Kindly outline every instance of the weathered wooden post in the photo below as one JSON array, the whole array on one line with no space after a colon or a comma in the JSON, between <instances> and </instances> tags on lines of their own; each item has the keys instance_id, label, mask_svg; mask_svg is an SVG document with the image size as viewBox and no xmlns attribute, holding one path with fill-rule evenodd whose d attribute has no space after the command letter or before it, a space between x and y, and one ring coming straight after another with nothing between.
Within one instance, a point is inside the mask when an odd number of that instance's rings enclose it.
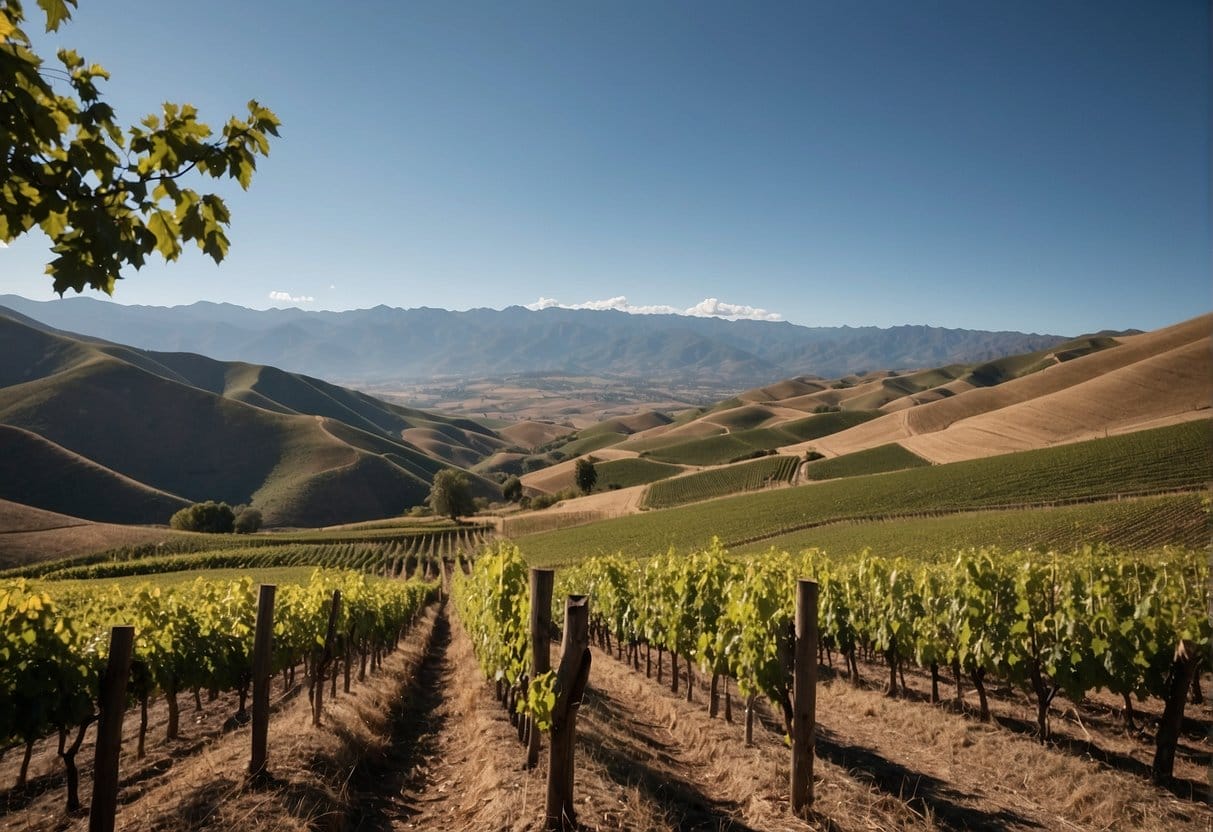
<instances>
[{"instance_id":1,"label":"weathered wooden post","mask_svg":"<svg viewBox=\"0 0 1213 832\"><path fill-rule=\"evenodd\" d=\"M117 626L112 628L107 666L101 682L100 713L98 724L94 766L94 787L90 809L89 832L114 832L118 788L122 725L126 706L126 694L135 630L132 626Z\"/></svg>"},{"instance_id":2,"label":"weathered wooden post","mask_svg":"<svg viewBox=\"0 0 1213 832\"><path fill-rule=\"evenodd\" d=\"M267 776L267 741L269 714L269 686L273 641L273 611L276 585L260 585L253 655L252 738L252 750L249 768L249 776L258 778Z\"/></svg>"},{"instance_id":3,"label":"weathered wooden post","mask_svg":"<svg viewBox=\"0 0 1213 832\"><path fill-rule=\"evenodd\" d=\"M791 782L791 801L793 813L802 817L813 802L813 760L815 748L815 720L818 628L817 621L818 586L815 581L801 579L797 584L795 620Z\"/></svg>"},{"instance_id":4,"label":"weathered wooden post","mask_svg":"<svg viewBox=\"0 0 1213 832\"><path fill-rule=\"evenodd\" d=\"M532 665L529 679L533 681L551 669L551 606L554 582L554 571L549 569L540 569L532 568L529 575L530 581L530 633L532 645ZM528 769L536 767L539 759L540 743L540 732L531 724L528 729L526 765Z\"/></svg>"},{"instance_id":5,"label":"weathered wooden post","mask_svg":"<svg viewBox=\"0 0 1213 832\"><path fill-rule=\"evenodd\" d=\"M589 598L585 596L569 596L566 605L561 661L557 671L555 686L556 701L553 708L546 804L545 829L551 832L576 828L576 817L573 800L575 727L576 713L587 683L591 662L588 628L589 616Z\"/></svg>"},{"instance_id":6,"label":"weathered wooden post","mask_svg":"<svg viewBox=\"0 0 1213 832\"><path fill-rule=\"evenodd\" d=\"M332 661L337 619L340 611L341 595L340 590L333 590L322 655L316 664L313 683L315 690L313 701L313 726L319 726L321 722L324 682L326 673Z\"/></svg>"}]
</instances>

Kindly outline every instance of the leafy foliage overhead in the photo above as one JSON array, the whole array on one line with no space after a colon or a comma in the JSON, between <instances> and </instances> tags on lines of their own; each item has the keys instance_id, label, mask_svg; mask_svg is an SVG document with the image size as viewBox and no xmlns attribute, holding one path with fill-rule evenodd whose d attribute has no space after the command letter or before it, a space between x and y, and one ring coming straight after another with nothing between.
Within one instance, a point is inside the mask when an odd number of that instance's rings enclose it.
<instances>
[{"instance_id":1,"label":"leafy foliage overhead","mask_svg":"<svg viewBox=\"0 0 1213 832\"><path fill-rule=\"evenodd\" d=\"M120 128L113 109L103 101L97 83L110 77L102 65L88 62L74 50L60 49L55 68L33 51L31 40L20 27L26 19L20 0L0 0L0 242L8 243L38 226L50 239L54 259L46 267L57 293L89 287L112 293L124 267L141 268L154 251L170 262L179 258L183 243L192 241L218 264L228 254L230 213L222 198L214 194L202 194L178 184L181 178L194 172L214 178L229 176L247 190L256 167L256 157L269 155L269 136L278 136L279 118L255 100L249 101L247 118L230 117L218 133L201 121L192 105L164 103L160 113L146 115L138 125ZM69 19L77 0L37 0L45 14L47 31L54 31Z\"/></svg>"}]
</instances>

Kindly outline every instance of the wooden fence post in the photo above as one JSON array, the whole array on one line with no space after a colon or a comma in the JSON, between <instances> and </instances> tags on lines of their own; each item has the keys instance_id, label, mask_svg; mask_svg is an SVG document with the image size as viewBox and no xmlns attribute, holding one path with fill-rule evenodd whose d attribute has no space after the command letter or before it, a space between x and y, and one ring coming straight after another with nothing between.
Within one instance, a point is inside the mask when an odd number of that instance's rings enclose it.
<instances>
[{"instance_id":1,"label":"wooden fence post","mask_svg":"<svg viewBox=\"0 0 1213 832\"><path fill-rule=\"evenodd\" d=\"M126 706L126 694L134 637L134 628L130 626L111 627L109 654L105 673L101 681L100 712L98 724L94 766L94 784L89 821L89 832L114 832L118 788L122 725Z\"/></svg>"},{"instance_id":2,"label":"wooden fence post","mask_svg":"<svg viewBox=\"0 0 1213 832\"><path fill-rule=\"evenodd\" d=\"M531 568L530 573L530 632L532 644L532 665L529 680L534 680L551 669L551 606L554 582L554 571L549 569L541 569ZM540 746L540 733L532 724L528 730L526 768L534 768L538 765Z\"/></svg>"},{"instance_id":3,"label":"wooden fence post","mask_svg":"<svg viewBox=\"0 0 1213 832\"><path fill-rule=\"evenodd\" d=\"M813 760L815 749L815 722L818 628L817 612L818 598L818 583L802 579L797 582L795 624L791 782L791 801L793 813L802 817L813 802Z\"/></svg>"},{"instance_id":4,"label":"wooden fence post","mask_svg":"<svg viewBox=\"0 0 1213 832\"><path fill-rule=\"evenodd\" d=\"M322 712L323 691L325 676L332 659L336 625L341 603L341 595L340 590L333 590L322 655L314 670L314 681L313 716L312 723L314 727L320 725Z\"/></svg>"},{"instance_id":5,"label":"wooden fence post","mask_svg":"<svg viewBox=\"0 0 1213 832\"><path fill-rule=\"evenodd\" d=\"M589 616L589 598L585 596L567 596L561 659L557 672L555 686L556 700L553 708L546 804L545 829L550 832L576 828L576 815L573 801L575 729L576 713L587 683L591 662L588 628Z\"/></svg>"},{"instance_id":6,"label":"wooden fence post","mask_svg":"<svg viewBox=\"0 0 1213 832\"><path fill-rule=\"evenodd\" d=\"M273 643L273 611L276 585L260 585L253 654L252 749L249 771L251 777L259 778L268 776L267 767L267 740L269 713L269 683Z\"/></svg>"}]
</instances>

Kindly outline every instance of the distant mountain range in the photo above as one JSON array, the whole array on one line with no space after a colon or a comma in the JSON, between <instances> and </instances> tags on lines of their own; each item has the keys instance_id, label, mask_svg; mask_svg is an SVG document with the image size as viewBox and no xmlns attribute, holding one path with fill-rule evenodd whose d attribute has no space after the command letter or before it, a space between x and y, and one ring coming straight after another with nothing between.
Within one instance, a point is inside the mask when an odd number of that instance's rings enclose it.
<instances>
[{"instance_id":1,"label":"distant mountain range","mask_svg":"<svg viewBox=\"0 0 1213 832\"><path fill-rule=\"evenodd\" d=\"M261 508L268 525L315 526L395 515L425 499L435 472L446 467L467 467L511 444L471 420L440 416L399 406L309 377L255 364L216 361L196 354L145 351L54 329L0 307L0 498L91 520L124 523L166 523L174 511L190 502L214 499ZM475 494L500 497L497 484L471 474Z\"/></svg>"},{"instance_id":2,"label":"distant mountain range","mask_svg":"<svg viewBox=\"0 0 1213 832\"><path fill-rule=\"evenodd\" d=\"M153 350L200 353L216 359L250 361L317 376L354 382L424 379L438 376L495 377L519 373L603 374L652 380L702 380L744 388L798 375L838 376L879 368L918 368L985 361L1048 348L1066 340L1064 336L912 326L879 327L806 327L789 323L551 308L539 311L516 307L459 312L428 308L406 309L385 307L341 312L319 312L294 309L252 310L234 305L203 302L174 307L128 306L81 297L40 303L12 295L0 295L0 305L55 327Z\"/></svg>"}]
</instances>

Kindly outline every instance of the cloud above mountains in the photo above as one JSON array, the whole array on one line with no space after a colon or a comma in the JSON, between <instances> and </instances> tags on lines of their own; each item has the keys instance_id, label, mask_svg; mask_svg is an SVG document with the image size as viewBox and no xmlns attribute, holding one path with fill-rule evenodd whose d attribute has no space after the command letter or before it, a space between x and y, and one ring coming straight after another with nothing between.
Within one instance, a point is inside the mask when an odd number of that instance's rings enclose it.
<instances>
[{"instance_id":1,"label":"cloud above mountains","mask_svg":"<svg viewBox=\"0 0 1213 832\"><path fill-rule=\"evenodd\" d=\"M672 314L699 317L717 317L733 320L783 321L781 314L753 306L723 302L716 298L707 298L688 308L681 308L668 305L640 305L629 302L625 295L601 300L592 300L575 304L565 304L553 298L540 297L536 302L526 305L527 309L538 310L553 308L595 310L613 310L636 314Z\"/></svg>"},{"instance_id":2,"label":"cloud above mountains","mask_svg":"<svg viewBox=\"0 0 1213 832\"><path fill-rule=\"evenodd\" d=\"M279 291L271 291L268 296L270 300L293 303L309 303L314 302L315 298L311 296L292 296L289 292Z\"/></svg>"}]
</instances>

